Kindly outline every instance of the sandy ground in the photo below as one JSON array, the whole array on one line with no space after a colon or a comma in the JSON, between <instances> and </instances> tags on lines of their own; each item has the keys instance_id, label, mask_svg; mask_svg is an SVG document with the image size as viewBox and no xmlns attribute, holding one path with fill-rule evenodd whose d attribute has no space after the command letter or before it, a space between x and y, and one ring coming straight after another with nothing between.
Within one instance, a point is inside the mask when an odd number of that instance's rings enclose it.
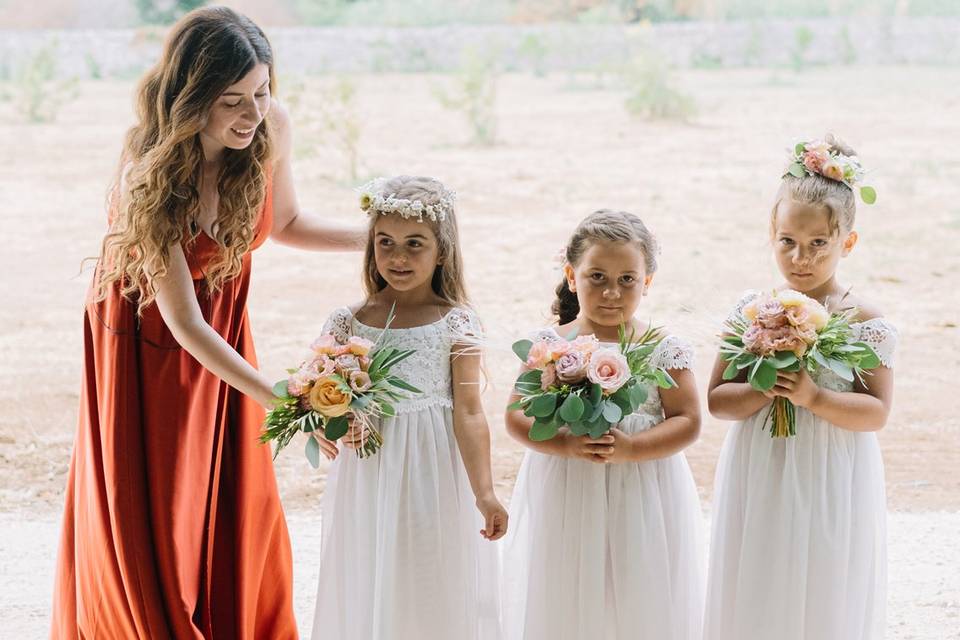
<instances>
[{"instance_id":1,"label":"sandy ground","mask_svg":"<svg viewBox=\"0 0 960 640\"><path fill-rule=\"evenodd\" d=\"M929 512L925 513L891 513L888 524L889 548L888 638L895 640L960 640L960 574L955 570L960 562L960 549L955 542L956 533L960 528L960 513ZM50 514L39 519L33 514L0 514L0 572L4 577L3 604L0 608L3 624L0 633L1 639L20 640L44 637L48 630L49 602L52 586L58 520ZM294 577L295 611L302 637L309 638L312 629L318 571L317 551L320 543L320 515L302 512L288 515L294 555Z\"/></svg>"},{"instance_id":2,"label":"sandy ground","mask_svg":"<svg viewBox=\"0 0 960 640\"><path fill-rule=\"evenodd\" d=\"M405 172L436 175L458 190L468 283L491 337L487 360L492 384L485 397L495 442L494 465L499 493L508 500L522 451L503 431L501 412L515 366L508 344L518 335L545 323L557 272L552 258L582 215L600 207L624 208L642 215L664 245L660 271L642 313L695 342L699 385L705 387L719 323L743 289L774 285L776 275L764 231L786 146L796 136L836 131L858 147L881 197L878 204L859 213L860 245L842 265L841 279L881 307L901 330L895 404L888 426L881 432L891 509L900 513L960 510L960 426L955 388L960 369L960 335L955 304L960 262L960 164L954 148L960 139L960 70L948 68L837 68L796 74L764 70L684 72L678 79L699 103L699 115L689 124L647 122L628 117L613 79L504 76L498 93L499 145L482 148L466 146L470 134L459 114L440 107L433 90L451 79L421 75L357 77L363 176ZM104 224L103 198L130 115L132 83L100 82L81 85L79 98L65 107L56 124L24 126L8 102L0 102L0 222L4 247L0 257L0 504L6 522L24 522L24 540L4 542L2 568L23 575L31 587L3 590L2 618L12 611L46 610L50 577L10 550L55 536L76 416L80 371L82 301L91 273L79 273L81 258L96 255ZM295 362L330 310L359 297L358 259L354 256L308 255L270 244L256 254L250 310L262 368L272 378ZM903 548L903 565L891 573L906 627L930 618L946 624L912 637L940 637L958 626L956 589L936 595L938 579L960 572L944 527L958 531L955 515L903 515L903 526L891 531L891 548ZM326 145L310 108L297 113L297 185L304 208L349 223L361 223L342 157ZM276 464L282 495L292 519L304 522L314 514L324 481L294 448ZM714 466L727 425L706 417L702 439L687 452L704 500L710 500ZM913 560L942 568L927 577L910 567ZM308 79L307 104L317 100L317 79ZM922 546L926 561L905 552ZM34 601L8 606L31 593ZM50 545L38 559L51 560Z\"/></svg>"}]
</instances>

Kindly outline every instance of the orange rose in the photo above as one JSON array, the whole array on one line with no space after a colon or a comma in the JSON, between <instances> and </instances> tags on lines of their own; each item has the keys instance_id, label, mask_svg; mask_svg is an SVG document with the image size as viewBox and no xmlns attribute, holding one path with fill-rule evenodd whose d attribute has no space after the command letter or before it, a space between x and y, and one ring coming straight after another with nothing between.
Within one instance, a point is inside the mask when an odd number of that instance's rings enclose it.
<instances>
[{"instance_id":1,"label":"orange rose","mask_svg":"<svg viewBox=\"0 0 960 640\"><path fill-rule=\"evenodd\" d=\"M310 391L309 397L311 407L323 416L330 418L344 415L349 409L351 394L344 392L340 387L340 382L331 376L316 381Z\"/></svg>"}]
</instances>

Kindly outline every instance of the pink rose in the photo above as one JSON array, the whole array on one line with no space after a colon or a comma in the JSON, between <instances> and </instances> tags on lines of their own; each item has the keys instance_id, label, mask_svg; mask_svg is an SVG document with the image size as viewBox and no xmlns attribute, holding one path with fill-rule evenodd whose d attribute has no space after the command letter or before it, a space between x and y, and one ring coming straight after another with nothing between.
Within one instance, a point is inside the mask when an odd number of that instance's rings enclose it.
<instances>
[{"instance_id":1,"label":"pink rose","mask_svg":"<svg viewBox=\"0 0 960 640\"><path fill-rule=\"evenodd\" d=\"M609 395L624 385L629 379L631 374L627 360L619 351L607 348L600 348L593 353L588 366L587 376L590 381L600 385L605 394Z\"/></svg>"},{"instance_id":2,"label":"pink rose","mask_svg":"<svg viewBox=\"0 0 960 640\"><path fill-rule=\"evenodd\" d=\"M340 370L344 372L359 370L361 369L359 360L356 355L348 354L336 356L336 367Z\"/></svg>"},{"instance_id":3,"label":"pink rose","mask_svg":"<svg viewBox=\"0 0 960 640\"><path fill-rule=\"evenodd\" d=\"M361 337L354 336L350 337L346 345L350 353L356 356L367 356L375 344L371 341Z\"/></svg>"},{"instance_id":4,"label":"pink rose","mask_svg":"<svg viewBox=\"0 0 960 640\"><path fill-rule=\"evenodd\" d=\"M345 344L343 345L337 345L333 351L333 355L338 357L342 355L347 355L351 353L351 347Z\"/></svg>"},{"instance_id":5,"label":"pink rose","mask_svg":"<svg viewBox=\"0 0 960 640\"><path fill-rule=\"evenodd\" d=\"M590 334L591 335L577 336L570 344L572 349L585 354L589 354L595 351L599 346L599 342L594 335Z\"/></svg>"},{"instance_id":6,"label":"pink rose","mask_svg":"<svg viewBox=\"0 0 960 640\"><path fill-rule=\"evenodd\" d=\"M367 356L361 356L357 359L359 360L360 368L364 371L368 371L371 361L371 359Z\"/></svg>"},{"instance_id":7,"label":"pink rose","mask_svg":"<svg viewBox=\"0 0 960 640\"><path fill-rule=\"evenodd\" d=\"M288 378L288 393L293 396L299 396L306 392L309 386L315 382L321 375L317 359L309 362L305 362L297 371Z\"/></svg>"},{"instance_id":8,"label":"pink rose","mask_svg":"<svg viewBox=\"0 0 960 640\"><path fill-rule=\"evenodd\" d=\"M339 346L334 336L330 334L325 334L316 339L311 345L311 349L318 354L333 355L337 347Z\"/></svg>"},{"instance_id":9,"label":"pink rose","mask_svg":"<svg viewBox=\"0 0 960 640\"><path fill-rule=\"evenodd\" d=\"M760 341L763 334L763 329L757 324L751 324L745 331L742 337L745 349L753 353L760 353L759 349Z\"/></svg>"},{"instance_id":10,"label":"pink rose","mask_svg":"<svg viewBox=\"0 0 960 640\"><path fill-rule=\"evenodd\" d=\"M335 369L335 363L333 359L326 355L320 355L313 359L312 365L319 371L318 377L326 377L332 374Z\"/></svg>"},{"instance_id":11,"label":"pink rose","mask_svg":"<svg viewBox=\"0 0 960 640\"><path fill-rule=\"evenodd\" d=\"M807 343L794 327L787 326L772 331L769 336L769 344L772 352L791 351L795 353L798 357L802 357L806 351L808 347Z\"/></svg>"},{"instance_id":12,"label":"pink rose","mask_svg":"<svg viewBox=\"0 0 960 640\"><path fill-rule=\"evenodd\" d=\"M556 362L556 375L560 382L570 384L580 382L585 379L588 359L585 353L579 351L573 350L562 355Z\"/></svg>"},{"instance_id":13,"label":"pink rose","mask_svg":"<svg viewBox=\"0 0 960 640\"><path fill-rule=\"evenodd\" d=\"M306 386L306 383L303 378L298 372L289 377L287 383L287 390L289 395L297 397L302 395Z\"/></svg>"},{"instance_id":14,"label":"pink rose","mask_svg":"<svg viewBox=\"0 0 960 640\"><path fill-rule=\"evenodd\" d=\"M350 372L349 379L349 384L352 390L357 393L362 393L367 391L372 387L372 382L369 374L361 370L354 370Z\"/></svg>"},{"instance_id":15,"label":"pink rose","mask_svg":"<svg viewBox=\"0 0 960 640\"><path fill-rule=\"evenodd\" d=\"M824 153L820 153L816 151L808 151L803 154L803 165L811 172L816 173L820 173L824 164L829 160L829 156Z\"/></svg>"},{"instance_id":16,"label":"pink rose","mask_svg":"<svg viewBox=\"0 0 960 640\"><path fill-rule=\"evenodd\" d=\"M526 366L531 369L543 369L552 358L551 344L548 341L542 340L533 343L528 353L528 357L526 361Z\"/></svg>"},{"instance_id":17,"label":"pink rose","mask_svg":"<svg viewBox=\"0 0 960 640\"><path fill-rule=\"evenodd\" d=\"M541 389L545 391L557 382L556 368L553 363L549 363L543 368L541 376Z\"/></svg>"},{"instance_id":18,"label":"pink rose","mask_svg":"<svg viewBox=\"0 0 960 640\"><path fill-rule=\"evenodd\" d=\"M788 321L785 315L785 309L782 303L778 300L771 298L766 298L757 307L757 313L755 322L764 328L773 329L787 325Z\"/></svg>"}]
</instances>

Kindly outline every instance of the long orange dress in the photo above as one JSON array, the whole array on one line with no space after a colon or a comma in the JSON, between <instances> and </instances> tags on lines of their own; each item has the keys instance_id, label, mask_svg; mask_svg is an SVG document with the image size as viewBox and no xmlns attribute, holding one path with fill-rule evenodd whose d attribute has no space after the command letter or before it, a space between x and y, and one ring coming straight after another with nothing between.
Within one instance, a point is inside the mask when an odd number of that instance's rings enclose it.
<instances>
[{"instance_id":1,"label":"long orange dress","mask_svg":"<svg viewBox=\"0 0 960 640\"><path fill-rule=\"evenodd\" d=\"M264 414L260 406L213 375L176 343L154 303L145 309L138 323L135 306L115 290L104 301L88 304L85 311L84 366L79 421L66 491L65 509L55 588L51 637L57 639L285 639L298 637L292 606L292 564L290 543L276 485L269 447L257 441ZM249 252L243 259L242 273L210 296L203 285L203 267L219 247L203 233L185 250L204 317L222 337L255 367L256 361L246 308L251 269ZM265 205L258 222L253 249L264 243L272 225L272 192L268 183Z\"/></svg>"}]
</instances>

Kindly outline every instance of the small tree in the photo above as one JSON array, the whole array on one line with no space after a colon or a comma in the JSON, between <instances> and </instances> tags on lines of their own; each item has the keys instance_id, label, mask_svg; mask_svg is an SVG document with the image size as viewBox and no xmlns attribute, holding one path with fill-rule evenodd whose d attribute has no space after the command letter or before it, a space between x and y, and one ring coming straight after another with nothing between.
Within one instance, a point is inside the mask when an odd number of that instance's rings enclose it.
<instances>
[{"instance_id":1,"label":"small tree","mask_svg":"<svg viewBox=\"0 0 960 640\"><path fill-rule=\"evenodd\" d=\"M473 143L481 145L491 145L495 142L497 125L495 108L498 73L493 55L484 55L474 49L470 49L465 52L460 69L457 73L452 90L435 89L435 95L442 105L450 109L461 111L466 118L473 132Z\"/></svg>"}]
</instances>

